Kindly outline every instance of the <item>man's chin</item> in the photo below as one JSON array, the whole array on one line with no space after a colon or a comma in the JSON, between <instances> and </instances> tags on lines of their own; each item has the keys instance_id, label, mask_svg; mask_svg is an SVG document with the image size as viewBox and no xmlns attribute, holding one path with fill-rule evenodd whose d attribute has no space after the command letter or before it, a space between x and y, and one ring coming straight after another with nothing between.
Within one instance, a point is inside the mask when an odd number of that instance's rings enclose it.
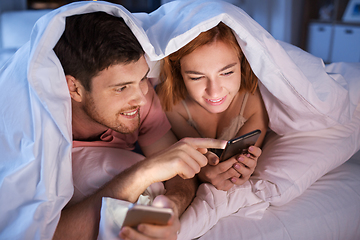
<instances>
[{"instance_id":1,"label":"man's chin","mask_svg":"<svg viewBox=\"0 0 360 240\"><path fill-rule=\"evenodd\" d=\"M124 134L129 134L133 133L140 128L140 115L138 114L136 118L130 120L118 119L117 124L117 126L111 127L110 128L115 131Z\"/></svg>"},{"instance_id":2,"label":"man's chin","mask_svg":"<svg viewBox=\"0 0 360 240\"><path fill-rule=\"evenodd\" d=\"M138 125L129 127L121 126L114 128L110 128L113 130L122 134L129 134L133 133L137 130L138 130L140 126Z\"/></svg>"}]
</instances>

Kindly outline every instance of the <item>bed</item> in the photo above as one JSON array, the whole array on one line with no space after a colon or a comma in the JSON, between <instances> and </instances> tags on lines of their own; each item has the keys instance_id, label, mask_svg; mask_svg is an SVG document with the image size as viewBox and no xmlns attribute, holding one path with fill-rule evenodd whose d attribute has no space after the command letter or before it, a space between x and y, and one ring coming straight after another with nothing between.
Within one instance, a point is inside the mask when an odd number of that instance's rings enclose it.
<instances>
[{"instance_id":1,"label":"bed","mask_svg":"<svg viewBox=\"0 0 360 240\"><path fill-rule=\"evenodd\" d=\"M360 208L359 204L360 200L360 151L349 160L340 166L329 172L322 177L313 184L301 195L283 206L270 206L264 213L262 219L253 219L240 216L234 214L221 219L214 227L204 234L200 239L213 240L221 239L276 240L282 239L285 240L292 239L321 240L319 239L330 240L353 240L360 239Z\"/></svg>"},{"instance_id":2,"label":"bed","mask_svg":"<svg viewBox=\"0 0 360 240\"><path fill-rule=\"evenodd\" d=\"M1 160L0 189L0 206L8 206L0 209L0 239L51 239L62 209L71 198L73 191L71 168L72 141L71 124L71 106L61 65L52 49L63 32L65 16L100 10L123 17L142 45L151 68L150 77L157 77L159 61L190 41L201 32L211 28L221 21L232 28L244 53L260 82L259 86L270 118L270 128L257 169L248 182L227 192L219 191L207 184L201 185L194 201L181 218L182 228L177 239L327 239L360 239L360 173L359 159L360 139L360 63L335 63L325 66L321 60L291 45L277 41L242 10L226 2L197 0L199 1L173 1L150 14L141 13L131 14L119 5L98 1L77 2L52 11L38 20L31 36L32 41L28 42L16 52L0 71ZM116 156L113 150L101 160L112 161ZM89 147L87 154L94 156L99 149Z\"/></svg>"}]
</instances>

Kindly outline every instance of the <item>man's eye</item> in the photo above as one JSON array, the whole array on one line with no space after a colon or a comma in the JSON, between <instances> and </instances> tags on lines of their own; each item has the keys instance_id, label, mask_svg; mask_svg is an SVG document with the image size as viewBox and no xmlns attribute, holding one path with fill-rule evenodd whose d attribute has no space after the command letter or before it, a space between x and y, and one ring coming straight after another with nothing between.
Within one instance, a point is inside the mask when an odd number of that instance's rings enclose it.
<instances>
[{"instance_id":1,"label":"man's eye","mask_svg":"<svg viewBox=\"0 0 360 240\"><path fill-rule=\"evenodd\" d=\"M121 92L127 87L125 86L115 89L116 92Z\"/></svg>"}]
</instances>

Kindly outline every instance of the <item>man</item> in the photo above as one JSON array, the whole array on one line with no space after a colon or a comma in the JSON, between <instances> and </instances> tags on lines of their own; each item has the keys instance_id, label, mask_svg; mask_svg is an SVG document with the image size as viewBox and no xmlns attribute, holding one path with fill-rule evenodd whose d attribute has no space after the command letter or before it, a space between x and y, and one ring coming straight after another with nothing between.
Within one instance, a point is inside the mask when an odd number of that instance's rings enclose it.
<instances>
[{"instance_id":1,"label":"man","mask_svg":"<svg viewBox=\"0 0 360 240\"><path fill-rule=\"evenodd\" d=\"M183 180L178 175L185 179L193 177L208 162L204 155L209 147L222 148L226 142L209 139L185 139L177 143L152 87L147 78L149 70L141 46L122 18L115 17L102 12L97 12L67 17L64 32L54 49L63 67L72 103L72 123L73 143L74 147L105 147L120 148L131 151L137 141L147 159L139 161L124 171L116 175L112 179L104 178L99 180L103 186L99 189L88 190L86 184L78 183L75 176L83 175L86 170L81 167L73 169L75 192L76 196L76 188L84 194L63 209L59 223L53 239L93 239L97 237L100 214L101 202L102 197L110 197L135 202L141 193L152 183L165 181L166 197L159 197L155 202L161 201L169 207L173 208L175 215L168 226L162 227L142 224L136 230L124 227L120 234L123 239L136 239L146 236L150 238L171 238L176 239L176 233L179 229L179 217L189 204L194 196L196 188L196 184L193 179ZM128 157L125 161L133 161L133 157ZM94 179L103 174L98 171ZM77 161L75 156L72 161Z\"/></svg>"}]
</instances>

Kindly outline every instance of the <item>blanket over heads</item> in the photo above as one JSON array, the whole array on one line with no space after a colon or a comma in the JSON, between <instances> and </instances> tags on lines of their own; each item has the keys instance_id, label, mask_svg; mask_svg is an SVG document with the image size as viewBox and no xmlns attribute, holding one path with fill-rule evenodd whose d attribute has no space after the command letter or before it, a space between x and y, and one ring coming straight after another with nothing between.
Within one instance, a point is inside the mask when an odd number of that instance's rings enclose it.
<instances>
[{"instance_id":1,"label":"blanket over heads","mask_svg":"<svg viewBox=\"0 0 360 240\"><path fill-rule=\"evenodd\" d=\"M215 27L219 22L223 22L233 30L241 48L255 74L261 82L260 88L269 116L271 129L280 135L291 132L316 130L349 122L356 107L360 100L358 92L359 84L353 89L345 82L357 79L356 73L350 79L334 78L328 74L325 65L321 59L313 56L296 47L286 43L275 40L271 35L241 9L227 2L198 0L200 1L175 1L164 5L149 15L141 15L137 17L144 22L143 27L156 51L147 53L151 60L158 60L174 52L188 43L201 33ZM358 67L355 71L359 73Z\"/></svg>"},{"instance_id":2,"label":"blanket over heads","mask_svg":"<svg viewBox=\"0 0 360 240\"><path fill-rule=\"evenodd\" d=\"M293 46L276 40L242 10L226 2L198 0L200 1L175 1L164 5L157 10L149 14L144 13L132 14L121 6L105 2L76 2L54 10L38 20L32 32L30 41L17 51L13 57L0 69L0 150L1 154L0 177L0 239L52 239L62 209L70 199L73 192L71 162L72 140L71 115L71 102L62 67L54 52L53 48L64 31L66 17L72 15L100 11L123 18L139 41L143 48L152 71L152 75L156 75L159 60L185 45L198 35L222 22L232 28L244 53L260 82L260 90L268 112L271 129L279 135L285 135L300 131L308 131L319 130L351 122L353 114L360 100L359 64L333 64L326 67L321 60ZM357 141L354 150L360 146Z\"/></svg>"}]
</instances>

